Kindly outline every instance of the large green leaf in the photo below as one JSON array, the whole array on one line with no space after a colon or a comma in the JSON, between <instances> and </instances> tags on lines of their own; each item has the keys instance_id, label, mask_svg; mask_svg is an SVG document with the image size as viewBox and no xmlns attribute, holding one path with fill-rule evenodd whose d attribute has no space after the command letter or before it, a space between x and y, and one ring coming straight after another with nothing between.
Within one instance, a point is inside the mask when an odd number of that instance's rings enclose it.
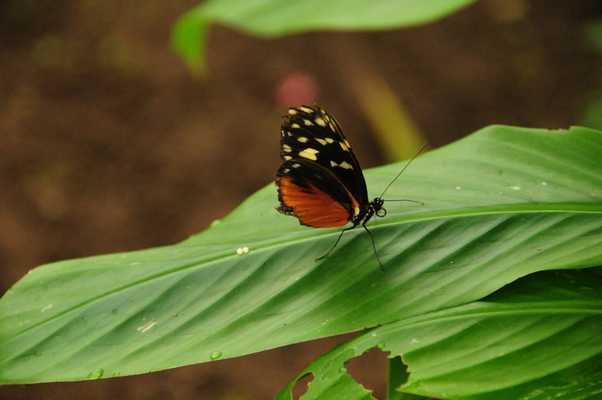
<instances>
[{"instance_id":1,"label":"large green leaf","mask_svg":"<svg viewBox=\"0 0 602 400\"><path fill-rule=\"evenodd\" d=\"M365 389L350 376L345 367L346 362L373 347L379 347L393 356L401 355L409 367L409 379L399 390L431 397L480 400L600 399L602 393L602 273L572 271L568 273L545 272L532 275L506 287L484 300L410 318L376 328L336 348L315 361L284 389L279 396L280 400L292 399L291 390L300 377L311 373L314 377L303 399L371 399ZM348 394L342 398L331 394L336 392Z\"/></svg>"},{"instance_id":2,"label":"large green leaf","mask_svg":"<svg viewBox=\"0 0 602 400\"><path fill-rule=\"evenodd\" d=\"M476 0L373 0L368 2L361 0L331 0L327 1L317 0L292 1L270 0L209 0L196 7L182 16L175 25L172 38L174 49L191 65L197 67L202 63L205 38L209 24L217 22L258 35L274 37L291 33L321 29L342 30L366 30L383 29L420 24L435 20L474 2Z\"/></svg>"},{"instance_id":3,"label":"large green leaf","mask_svg":"<svg viewBox=\"0 0 602 400\"><path fill-rule=\"evenodd\" d=\"M420 156L385 196L389 198L409 198L425 202L422 206L387 203L389 216L370 223L386 272L380 271L365 232L359 229L346 233L335 253L318 263L314 259L328 249L339 231L300 227L294 218L280 215L273 209L277 199L272 185L256 193L231 214L202 233L174 246L53 263L31 271L0 299L0 382L35 382L92 378L141 373L226 357L238 356L288 344L370 327L480 299L520 277L540 270L593 267L602 264L602 133L584 128L553 131L496 126L484 129L460 141ZM378 195L403 164L395 164L366 172L369 189Z\"/></svg>"}]
</instances>

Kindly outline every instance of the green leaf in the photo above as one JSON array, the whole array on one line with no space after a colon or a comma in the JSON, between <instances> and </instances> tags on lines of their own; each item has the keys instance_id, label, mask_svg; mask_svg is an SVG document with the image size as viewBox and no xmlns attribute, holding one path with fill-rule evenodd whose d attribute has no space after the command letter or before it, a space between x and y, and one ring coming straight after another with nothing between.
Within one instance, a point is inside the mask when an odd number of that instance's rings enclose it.
<instances>
[{"instance_id":1,"label":"green leaf","mask_svg":"<svg viewBox=\"0 0 602 400\"><path fill-rule=\"evenodd\" d=\"M181 243L165 247L53 263L33 270L0 298L0 382L9 383L72 380L135 374L247 354L289 344L366 328L478 300L522 276L541 270L594 267L602 264L602 133L584 128L554 131L495 126L482 130L462 140L418 157L384 197L390 199L408 198L425 202L422 206L386 202L388 216L369 223L386 272L380 272L367 235L360 228L346 233L333 255L316 263L338 235L338 229L314 229L300 226L296 219L276 213L276 191L272 184L256 193L222 221ZM371 194L379 194L404 163L365 171Z\"/></svg>"},{"instance_id":2,"label":"green leaf","mask_svg":"<svg viewBox=\"0 0 602 400\"><path fill-rule=\"evenodd\" d=\"M598 129L602 129L602 97L598 96L591 99L587 105L585 111L582 121L583 125L591 128Z\"/></svg>"},{"instance_id":3,"label":"green leaf","mask_svg":"<svg viewBox=\"0 0 602 400\"><path fill-rule=\"evenodd\" d=\"M308 0L293 2L277 0L209 0L194 8L182 16L175 25L172 38L172 44L175 50L194 68L202 67L205 41L209 24L216 22L251 33L262 36L272 37L299 32L324 29L333 30L366 30L387 29L427 23L438 19L474 2L476 0L374 0L369 2L357 0Z\"/></svg>"},{"instance_id":4,"label":"green leaf","mask_svg":"<svg viewBox=\"0 0 602 400\"><path fill-rule=\"evenodd\" d=\"M391 358L400 354L409 368L409 378L398 390L430 397L479 400L598 399L602 392L602 273L572 271L538 273L517 281L484 300L410 318L376 328L336 348L315 361L300 374L314 374L302 400L340 398L324 396L335 387L344 392L348 387L361 387L346 371L345 362L376 346L390 353ZM279 395L280 400L292 399L290 392L298 379L294 379ZM347 396L349 400L362 398Z\"/></svg>"},{"instance_id":5,"label":"green leaf","mask_svg":"<svg viewBox=\"0 0 602 400\"><path fill-rule=\"evenodd\" d=\"M177 54L184 59L192 72L199 71L204 71L204 55L205 51L208 22L202 13L194 12L189 12L178 19L173 28L171 38L171 45Z\"/></svg>"},{"instance_id":6,"label":"green leaf","mask_svg":"<svg viewBox=\"0 0 602 400\"><path fill-rule=\"evenodd\" d=\"M585 26L585 34L586 40L592 49L593 49L599 53L602 53L602 21L596 21Z\"/></svg>"}]
</instances>

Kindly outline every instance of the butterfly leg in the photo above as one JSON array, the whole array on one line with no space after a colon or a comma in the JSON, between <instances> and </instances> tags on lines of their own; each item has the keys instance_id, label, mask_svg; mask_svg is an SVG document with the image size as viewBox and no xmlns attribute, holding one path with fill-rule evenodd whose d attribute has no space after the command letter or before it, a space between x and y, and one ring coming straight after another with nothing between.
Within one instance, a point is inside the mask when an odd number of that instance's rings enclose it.
<instances>
[{"instance_id":1,"label":"butterfly leg","mask_svg":"<svg viewBox=\"0 0 602 400\"><path fill-rule=\"evenodd\" d=\"M373 251L379 265L380 270L385 273L384 267L378 255L375 243L373 236L371 232L367 227L365 222L361 224L363 225L362 226L367 233L368 233L373 249Z\"/></svg>"},{"instance_id":2,"label":"butterfly leg","mask_svg":"<svg viewBox=\"0 0 602 400\"><path fill-rule=\"evenodd\" d=\"M341 231L335 242L327 252L323 255L315 259L318 261L323 259L329 256L331 252L335 249L344 233L345 232L354 228L356 227L355 223L353 226L346 228L342 230Z\"/></svg>"}]
</instances>

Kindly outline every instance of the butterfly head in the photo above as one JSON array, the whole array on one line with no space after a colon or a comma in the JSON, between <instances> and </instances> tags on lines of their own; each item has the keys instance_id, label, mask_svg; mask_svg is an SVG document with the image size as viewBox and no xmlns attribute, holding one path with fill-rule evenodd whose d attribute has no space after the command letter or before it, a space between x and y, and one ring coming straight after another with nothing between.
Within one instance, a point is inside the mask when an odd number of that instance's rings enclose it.
<instances>
[{"instance_id":1,"label":"butterfly head","mask_svg":"<svg viewBox=\"0 0 602 400\"><path fill-rule=\"evenodd\" d=\"M387 211L384 207L384 201L382 197L377 197L372 200L372 201L369 206L372 210L375 215L379 217L385 217L387 213Z\"/></svg>"}]
</instances>

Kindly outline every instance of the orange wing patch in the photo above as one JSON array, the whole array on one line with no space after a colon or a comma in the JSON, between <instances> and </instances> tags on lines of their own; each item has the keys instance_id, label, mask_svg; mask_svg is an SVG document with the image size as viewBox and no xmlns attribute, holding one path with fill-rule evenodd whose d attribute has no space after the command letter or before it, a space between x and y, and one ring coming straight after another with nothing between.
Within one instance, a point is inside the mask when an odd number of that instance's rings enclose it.
<instances>
[{"instance_id":1,"label":"orange wing patch","mask_svg":"<svg viewBox=\"0 0 602 400\"><path fill-rule=\"evenodd\" d=\"M293 213L299 220L301 224L313 227L338 227L347 224L350 219L350 215L347 209L324 192L311 185L307 188L300 187L293 182L293 179L287 176L282 176L277 181L281 200L284 205L292 209Z\"/></svg>"}]
</instances>

